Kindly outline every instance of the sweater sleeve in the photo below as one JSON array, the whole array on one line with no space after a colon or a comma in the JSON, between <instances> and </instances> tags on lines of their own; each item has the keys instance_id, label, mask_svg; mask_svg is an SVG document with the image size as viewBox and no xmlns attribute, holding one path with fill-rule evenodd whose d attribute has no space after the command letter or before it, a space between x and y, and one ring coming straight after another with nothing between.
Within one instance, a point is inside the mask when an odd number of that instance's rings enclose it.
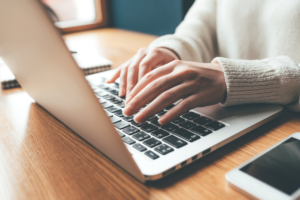
<instances>
[{"instance_id":1,"label":"sweater sleeve","mask_svg":"<svg viewBox=\"0 0 300 200\"><path fill-rule=\"evenodd\" d=\"M188 61L203 62L209 63L213 58L217 56L216 31L216 4L215 0L196 0L194 4L191 8L187 14L185 18L181 23L176 29L175 33L171 35L167 35L160 37L152 42L149 47L151 48L160 47L165 47L170 49L176 52L182 60Z\"/></svg>"},{"instance_id":2,"label":"sweater sleeve","mask_svg":"<svg viewBox=\"0 0 300 200\"><path fill-rule=\"evenodd\" d=\"M292 58L285 56L274 57L261 60L243 60L231 59L219 57L215 58L212 62L218 62L221 66L223 70L225 78L227 90L227 96L225 102L221 105L225 106L229 106L241 104L256 103L263 103L280 104L292 110L300 112L300 64L297 64Z\"/></svg>"}]
</instances>

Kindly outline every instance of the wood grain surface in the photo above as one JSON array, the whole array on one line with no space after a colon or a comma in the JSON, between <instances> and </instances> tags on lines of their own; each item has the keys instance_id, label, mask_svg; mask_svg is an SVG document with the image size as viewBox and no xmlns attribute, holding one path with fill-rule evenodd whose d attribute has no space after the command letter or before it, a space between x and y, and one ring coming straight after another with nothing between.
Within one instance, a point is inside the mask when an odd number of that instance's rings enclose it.
<instances>
[{"instance_id":1,"label":"wood grain surface","mask_svg":"<svg viewBox=\"0 0 300 200\"><path fill-rule=\"evenodd\" d=\"M185 199L247 199L246 197L227 186L224 175L228 171L249 159L291 134L300 130L300 114L285 110L281 116L201 159L158 181L141 184L104 156L98 151L40 107L20 88L17 89L1 90L0 99L0 199L73 199L152 199L156 200ZM139 48L147 46L156 37L148 35L115 29L102 29L70 34L65 37L70 48L94 49L114 62L113 67L117 67L136 53Z\"/></svg>"}]
</instances>

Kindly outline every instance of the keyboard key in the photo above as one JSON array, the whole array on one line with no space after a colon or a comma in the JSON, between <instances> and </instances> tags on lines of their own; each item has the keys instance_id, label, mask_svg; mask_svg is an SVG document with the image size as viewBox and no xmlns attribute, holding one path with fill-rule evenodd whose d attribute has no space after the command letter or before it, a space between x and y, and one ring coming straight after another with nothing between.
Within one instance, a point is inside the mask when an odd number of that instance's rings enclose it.
<instances>
[{"instance_id":1,"label":"keyboard key","mask_svg":"<svg viewBox=\"0 0 300 200\"><path fill-rule=\"evenodd\" d=\"M134 140L128 137L124 137L122 138L124 142L130 145L136 143Z\"/></svg>"},{"instance_id":2,"label":"keyboard key","mask_svg":"<svg viewBox=\"0 0 300 200\"><path fill-rule=\"evenodd\" d=\"M172 122L176 124L180 123L181 122L185 121L183 118L179 117L175 119L172 121Z\"/></svg>"},{"instance_id":3,"label":"keyboard key","mask_svg":"<svg viewBox=\"0 0 300 200\"><path fill-rule=\"evenodd\" d=\"M106 100L105 100L101 98L100 97L99 101L101 104L106 103Z\"/></svg>"},{"instance_id":4,"label":"keyboard key","mask_svg":"<svg viewBox=\"0 0 300 200\"><path fill-rule=\"evenodd\" d=\"M113 114L107 111L106 112L108 117L112 117L113 115Z\"/></svg>"},{"instance_id":5,"label":"keyboard key","mask_svg":"<svg viewBox=\"0 0 300 200\"><path fill-rule=\"evenodd\" d=\"M165 110L169 110L175 106L176 105L172 104L170 105L165 108Z\"/></svg>"},{"instance_id":6,"label":"keyboard key","mask_svg":"<svg viewBox=\"0 0 300 200\"><path fill-rule=\"evenodd\" d=\"M112 107L106 108L106 110L113 113L121 109L118 108L113 106Z\"/></svg>"},{"instance_id":7,"label":"keyboard key","mask_svg":"<svg viewBox=\"0 0 300 200\"><path fill-rule=\"evenodd\" d=\"M137 143L133 145L134 148L141 152L145 151L146 149L147 151L147 148L140 144Z\"/></svg>"},{"instance_id":8,"label":"keyboard key","mask_svg":"<svg viewBox=\"0 0 300 200\"><path fill-rule=\"evenodd\" d=\"M97 86L103 85L104 81L105 83L105 78L103 77L96 77L98 78L93 80L93 81L97 81L96 84L97 82Z\"/></svg>"},{"instance_id":9,"label":"keyboard key","mask_svg":"<svg viewBox=\"0 0 300 200\"><path fill-rule=\"evenodd\" d=\"M102 97L107 100L109 100L115 98L115 97L109 94L105 95Z\"/></svg>"},{"instance_id":10,"label":"keyboard key","mask_svg":"<svg viewBox=\"0 0 300 200\"><path fill-rule=\"evenodd\" d=\"M92 88L95 94L96 93L101 92L103 91L99 88Z\"/></svg>"},{"instance_id":11,"label":"keyboard key","mask_svg":"<svg viewBox=\"0 0 300 200\"><path fill-rule=\"evenodd\" d=\"M119 111L115 111L114 114L120 117L124 117L123 112L122 110L117 110Z\"/></svg>"},{"instance_id":12,"label":"keyboard key","mask_svg":"<svg viewBox=\"0 0 300 200\"><path fill-rule=\"evenodd\" d=\"M154 138L151 138L143 142L145 145L151 148L155 147L156 146L161 144L162 143Z\"/></svg>"},{"instance_id":13,"label":"keyboard key","mask_svg":"<svg viewBox=\"0 0 300 200\"><path fill-rule=\"evenodd\" d=\"M123 116L122 119L123 119L128 122L134 121L133 120L134 116L130 116L130 117Z\"/></svg>"},{"instance_id":14,"label":"keyboard key","mask_svg":"<svg viewBox=\"0 0 300 200\"><path fill-rule=\"evenodd\" d=\"M107 89L108 88L105 84L101 84L97 86L102 89Z\"/></svg>"},{"instance_id":15,"label":"keyboard key","mask_svg":"<svg viewBox=\"0 0 300 200\"><path fill-rule=\"evenodd\" d=\"M120 109L116 109L118 110L111 111L115 114L117 111L118 113L121 112L123 111Z\"/></svg>"},{"instance_id":16,"label":"keyboard key","mask_svg":"<svg viewBox=\"0 0 300 200\"><path fill-rule=\"evenodd\" d=\"M187 145L187 142L184 141L172 135L171 135L167 137L162 140L167 143L176 148L179 148L183 146Z\"/></svg>"},{"instance_id":17,"label":"keyboard key","mask_svg":"<svg viewBox=\"0 0 300 200\"><path fill-rule=\"evenodd\" d=\"M160 157L159 156L153 152L152 151L149 151L145 152L145 154L146 155L152 159L156 159Z\"/></svg>"},{"instance_id":18,"label":"keyboard key","mask_svg":"<svg viewBox=\"0 0 300 200\"><path fill-rule=\"evenodd\" d=\"M180 122L179 125L184 128L189 129L193 127L198 126L194 123L189 121L182 121L184 122Z\"/></svg>"},{"instance_id":19,"label":"keyboard key","mask_svg":"<svg viewBox=\"0 0 300 200\"><path fill-rule=\"evenodd\" d=\"M225 125L216 121L212 122L208 124L205 125L205 127L209 128L215 131L216 131L224 127L225 127Z\"/></svg>"},{"instance_id":20,"label":"keyboard key","mask_svg":"<svg viewBox=\"0 0 300 200\"><path fill-rule=\"evenodd\" d=\"M147 132L151 132L158 129L157 127L151 124L147 124L143 126L142 125L141 129Z\"/></svg>"},{"instance_id":21,"label":"keyboard key","mask_svg":"<svg viewBox=\"0 0 300 200\"><path fill-rule=\"evenodd\" d=\"M162 138L169 135L169 133L168 133L163 130L159 129L160 130L157 130L151 133L152 135L158 138Z\"/></svg>"},{"instance_id":22,"label":"keyboard key","mask_svg":"<svg viewBox=\"0 0 300 200\"><path fill-rule=\"evenodd\" d=\"M137 123L134 121L131 122L131 123L133 126L140 127L146 124L147 124L147 122L141 123L143 124Z\"/></svg>"},{"instance_id":23,"label":"keyboard key","mask_svg":"<svg viewBox=\"0 0 300 200\"><path fill-rule=\"evenodd\" d=\"M126 136L125 135L124 133L118 130L117 129L118 134L122 137Z\"/></svg>"},{"instance_id":24,"label":"keyboard key","mask_svg":"<svg viewBox=\"0 0 300 200\"><path fill-rule=\"evenodd\" d=\"M117 96L119 92L118 90L114 90L114 89L110 91L110 93Z\"/></svg>"},{"instance_id":25,"label":"keyboard key","mask_svg":"<svg viewBox=\"0 0 300 200\"><path fill-rule=\"evenodd\" d=\"M102 97L107 95L108 94L102 91L101 92L97 92L96 94L98 97Z\"/></svg>"},{"instance_id":26,"label":"keyboard key","mask_svg":"<svg viewBox=\"0 0 300 200\"><path fill-rule=\"evenodd\" d=\"M116 104L118 107L123 108L125 107L125 102L123 101L121 102Z\"/></svg>"},{"instance_id":27,"label":"keyboard key","mask_svg":"<svg viewBox=\"0 0 300 200\"><path fill-rule=\"evenodd\" d=\"M171 132L175 130L179 129L179 127L171 123L169 123L161 127L163 129L167 131L170 131Z\"/></svg>"},{"instance_id":28,"label":"keyboard key","mask_svg":"<svg viewBox=\"0 0 300 200\"><path fill-rule=\"evenodd\" d=\"M110 117L111 122L114 123L121 121L121 119L115 116L111 116L113 117Z\"/></svg>"},{"instance_id":29,"label":"keyboard key","mask_svg":"<svg viewBox=\"0 0 300 200\"><path fill-rule=\"evenodd\" d=\"M115 90L109 87L106 87L102 89L106 90L108 92L112 92L110 91Z\"/></svg>"},{"instance_id":30,"label":"keyboard key","mask_svg":"<svg viewBox=\"0 0 300 200\"><path fill-rule=\"evenodd\" d=\"M113 106L113 105L107 102L102 104L103 108L108 108Z\"/></svg>"},{"instance_id":31,"label":"keyboard key","mask_svg":"<svg viewBox=\"0 0 300 200\"><path fill-rule=\"evenodd\" d=\"M113 86L113 87L118 88L119 88L119 83L117 83L115 82Z\"/></svg>"},{"instance_id":32,"label":"keyboard key","mask_svg":"<svg viewBox=\"0 0 300 200\"><path fill-rule=\"evenodd\" d=\"M137 140L140 141L142 141L148 138L149 138L151 137L147 134L143 132L137 132L139 133L135 133L132 137Z\"/></svg>"},{"instance_id":33,"label":"keyboard key","mask_svg":"<svg viewBox=\"0 0 300 200\"><path fill-rule=\"evenodd\" d=\"M150 121L151 123L155 125L161 127L159 126L163 126L158 122L158 117L156 117Z\"/></svg>"},{"instance_id":34,"label":"keyboard key","mask_svg":"<svg viewBox=\"0 0 300 200\"><path fill-rule=\"evenodd\" d=\"M123 132L129 135L131 135L137 132L138 132L140 131L136 128L132 126L129 126L121 130L123 131Z\"/></svg>"},{"instance_id":35,"label":"keyboard key","mask_svg":"<svg viewBox=\"0 0 300 200\"><path fill-rule=\"evenodd\" d=\"M211 119L207 118L202 116L202 117L195 119L194 122L200 125L204 125L212 121Z\"/></svg>"},{"instance_id":36,"label":"keyboard key","mask_svg":"<svg viewBox=\"0 0 300 200\"><path fill-rule=\"evenodd\" d=\"M111 98L113 99L108 100L114 104L117 104L122 102L123 101L116 98Z\"/></svg>"},{"instance_id":37,"label":"keyboard key","mask_svg":"<svg viewBox=\"0 0 300 200\"><path fill-rule=\"evenodd\" d=\"M129 125L127 122L121 121L116 123L115 122L114 126L119 129L122 129L128 127Z\"/></svg>"},{"instance_id":38,"label":"keyboard key","mask_svg":"<svg viewBox=\"0 0 300 200\"><path fill-rule=\"evenodd\" d=\"M160 116L164 115L167 111L162 111L156 114L159 116Z\"/></svg>"},{"instance_id":39,"label":"keyboard key","mask_svg":"<svg viewBox=\"0 0 300 200\"><path fill-rule=\"evenodd\" d=\"M154 149L156 151L163 155L165 155L173 151L174 151L174 149L165 144L163 144L159 146Z\"/></svg>"},{"instance_id":40,"label":"keyboard key","mask_svg":"<svg viewBox=\"0 0 300 200\"><path fill-rule=\"evenodd\" d=\"M201 138L199 136L184 129L177 129L179 130L175 130L173 133L178 136L190 142L192 142Z\"/></svg>"},{"instance_id":41,"label":"keyboard key","mask_svg":"<svg viewBox=\"0 0 300 200\"><path fill-rule=\"evenodd\" d=\"M158 117L154 115L155 116L153 116L147 120L151 120L150 121Z\"/></svg>"},{"instance_id":42,"label":"keyboard key","mask_svg":"<svg viewBox=\"0 0 300 200\"><path fill-rule=\"evenodd\" d=\"M189 112L189 113L182 115L182 117L189 120L193 120L200 117L200 115L193 112Z\"/></svg>"},{"instance_id":43,"label":"keyboard key","mask_svg":"<svg viewBox=\"0 0 300 200\"><path fill-rule=\"evenodd\" d=\"M211 133L212 133L212 131L201 126L197 126L193 128L192 127L191 131L202 136L205 136Z\"/></svg>"},{"instance_id":44,"label":"keyboard key","mask_svg":"<svg viewBox=\"0 0 300 200\"><path fill-rule=\"evenodd\" d=\"M150 122L156 120L158 120L158 117L156 116L154 116L150 118L146 121Z\"/></svg>"}]
</instances>

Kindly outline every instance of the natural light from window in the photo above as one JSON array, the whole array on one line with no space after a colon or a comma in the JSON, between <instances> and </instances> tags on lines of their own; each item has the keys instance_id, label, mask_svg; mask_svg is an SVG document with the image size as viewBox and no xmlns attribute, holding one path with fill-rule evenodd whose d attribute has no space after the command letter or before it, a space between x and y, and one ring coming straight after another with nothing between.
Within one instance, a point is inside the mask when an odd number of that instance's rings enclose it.
<instances>
[{"instance_id":1,"label":"natural light from window","mask_svg":"<svg viewBox=\"0 0 300 200\"><path fill-rule=\"evenodd\" d=\"M43 0L43 2L49 6L56 14L60 22L69 21L92 21L96 20L96 13L95 4L94 0Z\"/></svg>"}]
</instances>

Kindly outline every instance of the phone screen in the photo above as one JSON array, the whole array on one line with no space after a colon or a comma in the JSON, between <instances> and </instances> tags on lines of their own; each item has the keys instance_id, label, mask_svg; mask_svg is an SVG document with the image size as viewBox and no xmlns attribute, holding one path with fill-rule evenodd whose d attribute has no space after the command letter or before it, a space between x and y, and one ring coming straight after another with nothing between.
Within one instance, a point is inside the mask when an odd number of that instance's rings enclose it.
<instances>
[{"instance_id":1,"label":"phone screen","mask_svg":"<svg viewBox=\"0 0 300 200\"><path fill-rule=\"evenodd\" d=\"M293 194L296 190L300 188L300 140L293 138L291 138L286 141L273 149L242 168L240 170L281 191L289 195Z\"/></svg>"}]
</instances>

